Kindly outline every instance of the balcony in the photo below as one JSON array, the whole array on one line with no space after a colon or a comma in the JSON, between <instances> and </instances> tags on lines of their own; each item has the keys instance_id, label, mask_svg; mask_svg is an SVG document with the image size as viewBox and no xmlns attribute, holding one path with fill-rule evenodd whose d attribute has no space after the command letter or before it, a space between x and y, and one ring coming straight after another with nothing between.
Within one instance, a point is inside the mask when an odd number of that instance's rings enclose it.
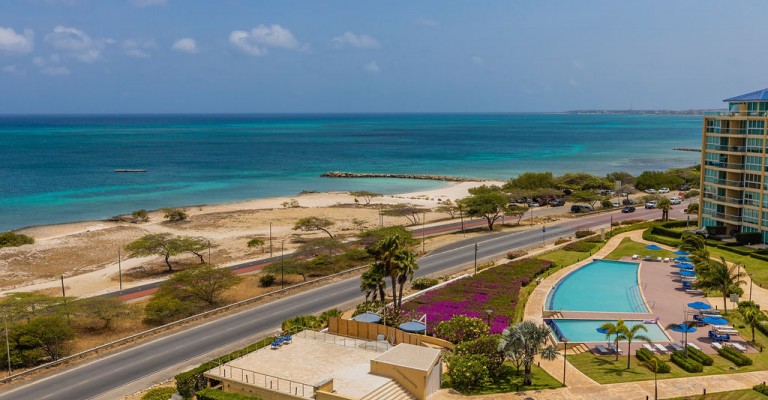
<instances>
[{"instance_id":1,"label":"balcony","mask_svg":"<svg viewBox=\"0 0 768 400\"><path fill-rule=\"evenodd\" d=\"M709 177L705 177L703 182L724 186L746 188L761 189L761 184L757 182L750 182L729 180L717 178Z\"/></svg>"},{"instance_id":2,"label":"balcony","mask_svg":"<svg viewBox=\"0 0 768 400\"><path fill-rule=\"evenodd\" d=\"M743 152L747 151L745 146L729 146L725 145L707 144L705 149L712 150L720 151L737 152ZM759 152L759 147L758 150Z\"/></svg>"},{"instance_id":3,"label":"balcony","mask_svg":"<svg viewBox=\"0 0 768 400\"><path fill-rule=\"evenodd\" d=\"M706 210L702 212L704 217L708 217L716 219L724 220L732 222L740 222L742 221L742 217L738 215L735 215L717 212L714 213L708 212Z\"/></svg>"},{"instance_id":4,"label":"balcony","mask_svg":"<svg viewBox=\"0 0 768 400\"><path fill-rule=\"evenodd\" d=\"M743 170L744 168L744 163L730 163L714 161L707 160L704 165L717 168L733 169L738 170Z\"/></svg>"},{"instance_id":5,"label":"balcony","mask_svg":"<svg viewBox=\"0 0 768 400\"><path fill-rule=\"evenodd\" d=\"M768 111L755 111L753 110L749 111L746 110L742 111L732 111L710 112L705 112L704 115L707 116L721 116L725 117L742 116L752 116L763 117L768 116Z\"/></svg>"},{"instance_id":6,"label":"balcony","mask_svg":"<svg viewBox=\"0 0 768 400\"><path fill-rule=\"evenodd\" d=\"M704 198L713 200L719 202L723 203L727 203L731 205L748 205L758 207L760 202L757 200L746 199L729 197L718 195L711 193L703 193Z\"/></svg>"}]
</instances>

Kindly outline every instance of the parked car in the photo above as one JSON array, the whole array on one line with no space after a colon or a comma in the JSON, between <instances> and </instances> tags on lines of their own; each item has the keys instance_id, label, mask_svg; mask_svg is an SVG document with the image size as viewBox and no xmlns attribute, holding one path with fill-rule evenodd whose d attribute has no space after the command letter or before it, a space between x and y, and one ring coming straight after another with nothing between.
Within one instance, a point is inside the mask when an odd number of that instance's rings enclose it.
<instances>
[{"instance_id":1,"label":"parked car","mask_svg":"<svg viewBox=\"0 0 768 400\"><path fill-rule=\"evenodd\" d=\"M570 212L575 213L585 212L592 211L592 209L590 206L584 205L572 205Z\"/></svg>"},{"instance_id":2,"label":"parked car","mask_svg":"<svg viewBox=\"0 0 768 400\"><path fill-rule=\"evenodd\" d=\"M612 204L613 207L619 207L620 205L621 204L617 201L613 201Z\"/></svg>"},{"instance_id":3,"label":"parked car","mask_svg":"<svg viewBox=\"0 0 768 400\"><path fill-rule=\"evenodd\" d=\"M528 208L529 207L538 207L541 205L537 202L535 201L531 201L527 203Z\"/></svg>"},{"instance_id":4,"label":"parked car","mask_svg":"<svg viewBox=\"0 0 768 400\"><path fill-rule=\"evenodd\" d=\"M631 213L635 211L636 210L635 207L631 206L626 206L620 211L623 213Z\"/></svg>"},{"instance_id":5,"label":"parked car","mask_svg":"<svg viewBox=\"0 0 768 400\"><path fill-rule=\"evenodd\" d=\"M671 197L670 199L670 203L673 205L677 205L682 203L682 200L678 197Z\"/></svg>"},{"instance_id":6,"label":"parked car","mask_svg":"<svg viewBox=\"0 0 768 400\"><path fill-rule=\"evenodd\" d=\"M623 201L622 199L622 204L625 205L630 205L635 204L635 201L632 199L624 199Z\"/></svg>"},{"instance_id":7,"label":"parked car","mask_svg":"<svg viewBox=\"0 0 768 400\"><path fill-rule=\"evenodd\" d=\"M690 186L686 185L683 185L679 187L678 190L682 191L686 191L690 190Z\"/></svg>"},{"instance_id":8,"label":"parked car","mask_svg":"<svg viewBox=\"0 0 768 400\"><path fill-rule=\"evenodd\" d=\"M656 208L657 204L657 202L655 201L650 201L646 203L645 206L646 209L652 209Z\"/></svg>"},{"instance_id":9,"label":"parked car","mask_svg":"<svg viewBox=\"0 0 768 400\"><path fill-rule=\"evenodd\" d=\"M647 189L644 191L649 194L655 194L656 192L656 190L651 188Z\"/></svg>"},{"instance_id":10,"label":"parked car","mask_svg":"<svg viewBox=\"0 0 768 400\"><path fill-rule=\"evenodd\" d=\"M660 189L659 188L658 193L665 194L670 192L670 189L665 187L664 187Z\"/></svg>"},{"instance_id":11,"label":"parked car","mask_svg":"<svg viewBox=\"0 0 768 400\"><path fill-rule=\"evenodd\" d=\"M564 199L557 199L550 201L549 205L552 207L564 206L566 202L565 201Z\"/></svg>"},{"instance_id":12,"label":"parked car","mask_svg":"<svg viewBox=\"0 0 768 400\"><path fill-rule=\"evenodd\" d=\"M565 195L570 195L574 192L570 189L562 189L562 193Z\"/></svg>"}]
</instances>

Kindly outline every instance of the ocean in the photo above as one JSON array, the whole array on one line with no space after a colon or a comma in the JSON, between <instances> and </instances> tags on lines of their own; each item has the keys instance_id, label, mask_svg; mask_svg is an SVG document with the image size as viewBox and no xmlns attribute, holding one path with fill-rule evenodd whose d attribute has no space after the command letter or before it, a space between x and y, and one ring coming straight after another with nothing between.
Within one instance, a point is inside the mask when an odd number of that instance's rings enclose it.
<instances>
[{"instance_id":1,"label":"ocean","mask_svg":"<svg viewBox=\"0 0 768 400\"><path fill-rule=\"evenodd\" d=\"M126 115L72 116L0 116L0 231L35 225L105 218L141 209L208 204L296 194L302 191L368 190L383 193L394 193L442 187L446 182L392 179L344 179L320 178L320 174L330 171L431 174L506 180L524 171L550 171L556 174L579 171L601 175L613 171L641 172L693 165L700 162L700 153L672 150L677 147L700 148L702 117L696 116L564 114L387 114L353 115L280 115ZM146 169L147 173L115 173L114 169Z\"/></svg>"}]
</instances>

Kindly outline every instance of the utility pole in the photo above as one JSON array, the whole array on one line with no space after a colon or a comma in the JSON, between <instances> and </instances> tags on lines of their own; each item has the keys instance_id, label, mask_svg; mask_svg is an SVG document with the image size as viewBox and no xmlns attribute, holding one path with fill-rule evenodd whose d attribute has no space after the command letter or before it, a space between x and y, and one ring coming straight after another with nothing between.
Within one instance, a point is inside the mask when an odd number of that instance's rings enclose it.
<instances>
[{"instance_id":1,"label":"utility pole","mask_svg":"<svg viewBox=\"0 0 768 400\"><path fill-rule=\"evenodd\" d=\"M3 315L4 319L5 340L6 344L6 348L8 372L8 376L12 376L12 368L10 352L9 339L8 325L7 318L7 310L5 310Z\"/></svg>"},{"instance_id":2,"label":"utility pole","mask_svg":"<svg viewBox=\"0 0 768 400\"><path fill-rule=\"evenodd\" d=\"M422 254L426 253L425 252L425 222L426 216L425 218L425 213L423 213L422 226Z\"/></svg>"},{"instance_id":3,"label":"utility pole","mask_svg":"<svg viewBox=\"0 0 768 400\"><path fill-rule=\"evenodd\" d=\"M284 239L281 243L281 289L284 289Z\"/></svg>"},{"instance_id":4,"label":"utility pole","mask_svg":"<svg viewBox=\"0 0 768 400\"><path fill-rule=\"evenodd\" d=\"M119 279L119 289L121 290L123 289L122 280L121 260L121 251L119 246L118 248L118 259Z\"/></svg>"},{"instance_id":5,"label":"utility pole","mask_svg":"<svg viewBox=\"0 0 768 400\"><path fill-rule=\"evenodd\" d=\"M272 222L270 222L269 225L269 242L270 254L270 258L274 257L273 256L272 237Z\"/></svg>"},{"instance_id":6,"label":"utility pole","mask_svg":"<svg viewBox=\"0 0 768 400\"><path fill-rule=\"evenodd\" d=\"M474 248L474 262L475 276L477 273L477 258L478 248L478 244L476 241Z\"/></svg>"}]
</instances>

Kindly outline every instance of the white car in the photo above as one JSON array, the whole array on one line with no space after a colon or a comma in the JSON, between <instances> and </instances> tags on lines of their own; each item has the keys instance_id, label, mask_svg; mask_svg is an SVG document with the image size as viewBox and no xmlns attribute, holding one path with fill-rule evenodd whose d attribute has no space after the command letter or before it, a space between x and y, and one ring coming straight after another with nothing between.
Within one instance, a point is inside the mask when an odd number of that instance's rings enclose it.
<instances>
[{"instance_id":1,"label":"white car","mask_svg":"<svg viewBox=\"0 0 768 400\"><path fill-rule=\"evenodd\" d=\"M645 192L649 194L655 194L656 192L656 190L654 189L646 189Z\"/></svg>"},{"instance_id":2,"label":"white car","mask_svg":"<svg viewBox=\"0 0 768 400\"><path fill-rule=\"evenodd\" d=\"M670 199L670 203L673 205L678 205L682 203L682 200L678 197L671 197Z\"/></svg>"},{"instance_id":3,"label":"white car","mask_svg":"<svg viewBox=\"0 0 768 400\"><path fill-rule=\"evenodd\" d=\"M656 208L657 204L657 202L655 201L650 201L646 203L645 206L646 209L651 209Z\"/></svg>"},{"instance_id":4,"label":"white car","mask_svg":"<svg viewBox=\"0 0 768 400\"><path fill-rule=\"evenodd\" d=\"M659 189L658 193L664 194L669 193L670 189L665 187L660 189Z\"/></svg>"}]
</instances>

